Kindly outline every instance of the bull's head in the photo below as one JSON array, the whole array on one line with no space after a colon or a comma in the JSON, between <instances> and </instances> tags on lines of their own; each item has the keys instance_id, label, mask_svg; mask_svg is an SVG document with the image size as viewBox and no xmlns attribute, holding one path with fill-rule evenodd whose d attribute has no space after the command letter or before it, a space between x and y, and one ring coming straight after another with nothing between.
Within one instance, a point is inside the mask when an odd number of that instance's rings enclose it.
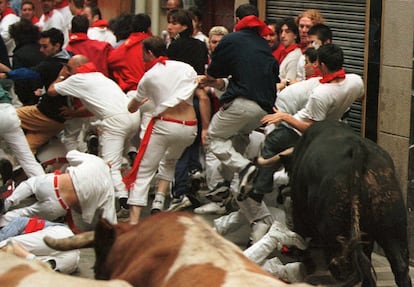
<instances>
[{"instance_id":1,"label":"bull's head","mask_svg":"<svg viewBox=\"0 0 414 287\"><path fill-rule=\"evenodd\" d=\"M101 219L98 223L94 231L85 232L71 237L58 239L52 238L48 236L44 236L44 242L50 247L54 249L64 251L83 248L89 248L94 247L96 259L94 267L95 274L95 278L98 279L106 280L110 279L105 267L106 259L118 235L125 232L130 229L133 225L125 224L112 225L106 219Z\"/></svg>"}]
</instances>

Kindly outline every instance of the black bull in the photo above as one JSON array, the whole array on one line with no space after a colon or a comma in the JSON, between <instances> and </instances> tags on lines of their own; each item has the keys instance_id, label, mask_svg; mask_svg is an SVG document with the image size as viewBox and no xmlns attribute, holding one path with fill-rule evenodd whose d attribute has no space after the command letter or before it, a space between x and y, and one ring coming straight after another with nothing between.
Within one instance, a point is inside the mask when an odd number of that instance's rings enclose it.
<instances>
[{"instance_id":1,"label":"black bull","mask_svg":"<svg viewBox=\"0 0 414 287\"><path fill-rule=\"evenodd\" d=\"M374 242L378 243L383 249L388 260L398 286L412 286L409 274L409 259L407 237L407 216L401 190L396 178L393 162L388 153L372 141L362 138L346 125L338 122L326 121L313 124L304 134L295 148L292 165L286 168L290 171L293 223L295 231L303 236L318 239L322 245L326 255L331 273L338 279L345 282L344 286L352 286L361 280L363 286L376 286L370 261Z\"/></svg>"}]
</instances>

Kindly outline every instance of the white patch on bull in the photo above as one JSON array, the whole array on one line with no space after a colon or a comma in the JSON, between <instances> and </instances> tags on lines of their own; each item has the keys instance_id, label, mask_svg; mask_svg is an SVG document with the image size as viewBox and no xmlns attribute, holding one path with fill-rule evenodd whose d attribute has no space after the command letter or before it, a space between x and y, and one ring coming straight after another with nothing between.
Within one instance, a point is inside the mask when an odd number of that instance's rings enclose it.
<instances>
[{"instance_id":1,"label":"white patch on bull","mask_svg":"<svg viewBox=\"0 0 414 287\"><path fill-rule=\"evenodd\" d=\"M274 278L266 276L262 274L251 272L246 269L245 261L242 260L244 256L239 247L223 238L211 229L202 219L196 218L183 217L178 217L178 221L185 227L185 232L183 235L183 243L172 266L169 269L169 271L164 281L164 284L178 271L182 268L192 265L203 264L210 264L215 267L226 271L225 283L221 286L229 287L240 286L241 281L245 286L267 286L263 283L273 284L270 286L286 286L284 283Z\"/></svg>"}]
</instances>

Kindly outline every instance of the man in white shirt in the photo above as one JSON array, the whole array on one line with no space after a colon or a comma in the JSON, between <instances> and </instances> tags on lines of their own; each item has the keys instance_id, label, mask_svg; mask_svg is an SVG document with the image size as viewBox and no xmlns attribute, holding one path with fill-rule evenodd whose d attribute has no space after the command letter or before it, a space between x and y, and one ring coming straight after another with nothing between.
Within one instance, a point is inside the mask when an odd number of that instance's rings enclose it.
<instances>
[{"instance_id":1,"label":"man in white shirt","mask_svg":"<svg viewBox=\"0 0 414 287\"><path fill-rule=\"evenodd\" d=\"M15 47L15 44L13 39L11 39L9 32L9 26L19 21L20 19L13 10L10 6L9 0L0 0L0 36L2 37L5 44L7 48L8 55L11 56Z\"/></svg>"},{"instance_id":2,"label":"man in white shirt","mask_svg":"<svg viewBox=\"0 0 414 287\"><path fill-rule=\"evenodd\" d=\"M38 23L35 23L41 31L48 30L51 28L59 29L63 33L64 37L64 43L63 47L65 47L69 40L69 31L67 22L61 12L55 9L54 10L55 4L55 0L42 0L40 1L43 12L40 18Z\"/></svg>"}]
</instances>

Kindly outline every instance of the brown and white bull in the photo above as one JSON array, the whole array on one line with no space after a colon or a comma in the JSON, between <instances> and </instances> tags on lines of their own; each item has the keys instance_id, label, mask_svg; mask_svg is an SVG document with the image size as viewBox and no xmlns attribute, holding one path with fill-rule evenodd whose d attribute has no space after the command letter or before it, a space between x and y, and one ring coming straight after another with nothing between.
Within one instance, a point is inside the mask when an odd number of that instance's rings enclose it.
<instances>
[{"instance_id":1,"label":"brown and white bull","mask_svg":"<svg viewBox=\"0 0 414 287\"><path fill-rule=\"evenodd\" d=\"M134 286L156 287L160 286L177 287L188 286L207 287L216 287L220 286L233 287L247 286L251 287L260 286L310 286L305 284L289 285L275 278L247 258L237 246L220 236L202 219L186 213L172 212L165 212L150 217L135 225L111 225L105 221L99 222L94 235L85 241L79 238L91 236L85 233L65 240L59 239L45 238L46 243L53 248L64 250L94 245L96 254L95 275L96 279L121 279L129 282Z\"/></svg>"},{"instance_id":2,"label":"brown and white bull","mask_svg":"<svg viewBox=\"0 0 414 287\"><path fill-rule=\"evenodd\" d=\"M132 287L130 284L122 280L114 280L108 281L87 279L63 274L53 271L47 263L35 260L27 260L5 252L0 251L0 286L5 287L56 287L54 286L65 287Z\"/></svg>"}]
</instances>

